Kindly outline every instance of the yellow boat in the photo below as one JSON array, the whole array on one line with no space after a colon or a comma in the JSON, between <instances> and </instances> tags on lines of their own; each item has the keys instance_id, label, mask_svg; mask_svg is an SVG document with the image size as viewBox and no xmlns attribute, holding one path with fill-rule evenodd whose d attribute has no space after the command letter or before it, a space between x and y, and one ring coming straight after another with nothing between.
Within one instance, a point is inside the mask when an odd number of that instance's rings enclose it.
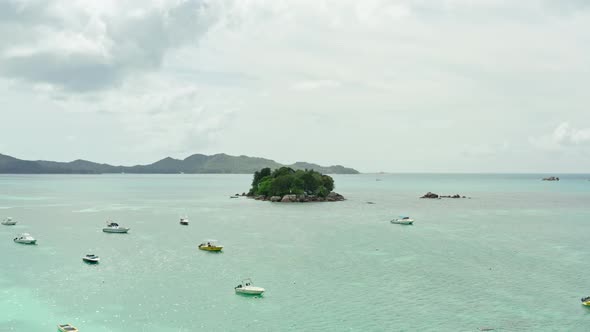
<instances>
[{"instance_id":1,"label":"yellow boat","mask_svg":"<svg viewBox=\"0 0 590 332\"><path fill-rule=\"evenodd\" d=\"M583 305L589 307L590 307L590 296L586 297L585 297L581 299Z\"/></svg>"},{"instance_id":2,"label":"yellow boat","mask_svg":"<svg viewBox=\"0 0 590 332\"><path fill-rule=\"evenodd\" d=\"M207 240L200 244L199 244L198 248L201 250L208 251L214 251L218 252L222 250L223 248L223 246L219 245L216 240Z\"/></svg>"}]
</instances>

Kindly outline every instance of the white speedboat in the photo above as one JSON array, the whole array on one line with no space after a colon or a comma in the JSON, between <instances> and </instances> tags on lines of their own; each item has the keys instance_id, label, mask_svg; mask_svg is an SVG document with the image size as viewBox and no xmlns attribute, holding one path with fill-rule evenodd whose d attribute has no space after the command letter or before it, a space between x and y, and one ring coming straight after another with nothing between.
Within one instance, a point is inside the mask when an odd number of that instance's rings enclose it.
<instances>
[{"instance_id":1,"label":"white speedboat","mask_svg":"<svg viewBox=\"0 0 590 332\"><path fill-rule=\"evenodd\" d=\"M13 218L9 217L5 218L1 223L3 225L16 225L17 221L13 220Z\"/></svg>"},{"instance_id":2,"label":"white speedboat","mask_svg":"<svg viewBox=\"0 0 590 332\"><path fill-rule=\"evenodd\" d=\"M23 233L21 234L15 238L14 237L14 242L18 243L27 244L36 244L36 239L35 239L28 233Z\"/></svg>"},{"instance_id":3,"label":"white speedboat","mask_svg":"<svg viewBox=\"0 0 590 332\"><path fill-rule=\"evenodd\" d=\"M78 332L79 330L75 327L70 324L59 324L57 327L59 332Z\"/></svg>"},{"instance_id":4,"label":"white speedboat","mask_svg":"<svg viewBox=\"0 0 590 332\"><path fill-rule=\"evenodd\" d=\"M100 260L101 259L97 256L93 254L88 254L83 257L82 258L84 262L91 263L98 263Z\"/></svg>"},{"instance_id":5,"label":"white speedboat","mask_svg":"<svg viewBox=\"0 0 590 332\"><path fill-rule=\"evenodd\" d=\"M415 220L411 218L406 216L400 216L400 218L395 219L391 220L391 223L394 224L408 225L412 225L414 221Z\"/></svg>"},{"instance_id":6,"label":"white speedboat","mask_svg":"<svg viewBox=\"0 0 590 332\"><path fill-rule=\"evenodd\" d=\"M129 228L119 226L117 223L111 221L107 221L107 227L103 228L103 232L112 233L126 233L131 229Z\"/></svg>"},{"instance_id":7,"label":"white speedboat","mask_svg":"<svg viewBox=\"0 0 590 332\"><path fill-rule=\"evenodd\" d=\"M180 225L189 225L189 221L188 217L181 217L180 220Z\"/></svg>"},{"instance_id":8,"label":"white speedboat","mask_svg":"<svg viewBox=\"0 0 590 332\"><path fill-rule=\"evenodd\" d=\"M265 292L265 289L261 287L257 287L252 285L252 280L249 278L242 280L242 283L235 287L235 292L240 294L255 295L260 295Z\"/></svg>"}]
</instances>

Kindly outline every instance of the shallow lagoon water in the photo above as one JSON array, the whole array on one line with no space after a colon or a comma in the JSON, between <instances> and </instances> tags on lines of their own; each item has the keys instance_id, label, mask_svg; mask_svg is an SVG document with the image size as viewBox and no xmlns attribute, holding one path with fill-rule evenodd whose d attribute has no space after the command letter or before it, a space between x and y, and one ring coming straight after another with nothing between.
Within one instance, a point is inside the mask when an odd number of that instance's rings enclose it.
<instances>
[{"instance_id":1,"label":"shallow lagoon water","mask_svg":"<svg viewBox=\"0 0 590 332\"><path fill-rule=\"evenodd\" d=\"M248 190L251 175L120 175L0 175L0 214L18 219L18 226L0 226L0 331L55 331L55 324L69 322L84 331L187 331L206 330L233 331L416 331L474 331L483 326L502 331L587 331L590 310L580 305L579 297L590 294L588 235L590 231L590 175L560 176L561 182L540 182L541 175L465 175L394 174L334 175L337 191L349 199L343 202L304 204L273 204L244 198L229 199L230 195ZM233 287L244 277L251 277L256 285L268 289L262 298L234 295ZM199 251L196 246L207 237L219 240L226 246L222 254ZM428 191L468 195L471 199L424 200L416 198ZM100 231L109 217L132 230L127 234L107 234ZM20 232L29 232L38 239L38 246L23 246L11 241ZM389 219L404 213L416 218L415 226L391 225ZM84 264L80 258L88 252L102 257L99 265ZM190 217L190 226L180 226L177 219L185 213Z\"/></svg>"}]
</instances>

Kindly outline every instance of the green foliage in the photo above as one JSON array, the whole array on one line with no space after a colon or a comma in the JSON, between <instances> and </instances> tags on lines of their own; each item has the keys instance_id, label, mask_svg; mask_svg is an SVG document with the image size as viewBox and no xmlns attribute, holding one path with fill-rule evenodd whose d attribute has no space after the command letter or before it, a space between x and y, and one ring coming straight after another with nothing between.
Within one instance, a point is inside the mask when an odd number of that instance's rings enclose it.
<instances>
[{"instance_id":1,"label":"green foliage","mask_svg":"<svg viewBox=\"0 0 590 332\"><path fill-rule=\"evenodd\" d=\"M334 180L329 176L323 175L313 170L298 170L296 171L289 167L281 167L271 172L268 167L254 173L254 176L249 194L253 195L276 196L281 196L289 194L295 194L299 195L303 194L314 195L325 197L334 189Z\"/></svg>"}]
</instances>

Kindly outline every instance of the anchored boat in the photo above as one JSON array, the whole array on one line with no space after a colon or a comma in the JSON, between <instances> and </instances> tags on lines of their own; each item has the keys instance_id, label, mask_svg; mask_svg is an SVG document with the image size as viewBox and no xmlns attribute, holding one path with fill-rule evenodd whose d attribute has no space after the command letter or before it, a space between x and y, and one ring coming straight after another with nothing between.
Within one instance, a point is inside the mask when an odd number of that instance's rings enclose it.
<instances>
[{"instance_id":1,"label":"anchored boat","mask_svg":"<svg viewBox=\"0 0 590 332\"><path fill-rule=\"evenodd\" d=\"M28 233L23 233L12 240L17 243L28 244L36 244L36 239L35 239Z\"/></svg>"},{"instance_id":2,"label":"anchored boat","mask_svg":"<svg viewBox=\"0 0 590 332\"><path fill-rule=\"evenodd\" d=\"M63 332L78 332L79 330L75 327L70 324L61 324L57 326L58 330L58 331Z\"/></svg>"},{"instance_id":3,"label":"anchored boat","mask_svg":"<svg viewBox=\"0 0 590 332\"><path fill-rule=\"evenodd\" d=\"M103 228L103 232L112 233L126 233L131 229L129 228L128 228L120 226L116 223L111 221L107 221L107 227Z\"/></svg>"},{"instance_id":4,"label":"anchored boat","mask_svg":"<svg viewBox=\"0 0 590 332\"><path fill-rule=\"evenodd\" d=\"M583 305L589 307L590 307L590 296L586 297L585 297L581 299Z\"/></svg>"},{"instance_id":5,"label":"anchored boat","mask_svg":"<svg viewBox=\"0 0 590 332\"><path fill-rule=\"evenodd\" d=\"M180 220L180 225L189 225L189 221L188 217L181 217Z\"/></svg>"},{"instance_id":6,"label":"anchored boat","mask_svg":"<svg viewBox=\"0 0 590 332\"><path fill-rule=\"evenodd\" d=\"M393 224L408 225L412 225L414 221L415 220L411 218L406 216L400 216L399 218L391 220L392 225Z\"/></svg>"},{"instance_id":7,"label":"anchored boat","mask_svg":"<svg viewBox=\"0 0 590 332\"><path fill-rule=\"evenodd\" d=\"M16 225L17 221L13 220L13 218L9 217L5 218L1 223L3 225Z\"/></svg>"},{"instance_id":8,"label":"anchored boat","mask_svg":"<svg viewBox=\"0 0 590 332\"><path fill-rule=\"evenodd\" d=\"M93 254L88 254L83 257L82 258L84 262L90 263L94 264L99 263L100 259L99 256L97 256Z\"/></svg>"},{"instance_id":9,"label":"anchored boat","mask_svg":"<svg viewBox=\"0 0 590 332\"><path fill-rule=\"evenodd\" d=\"M218 244L218 241L216 240L207 240L200 244L199 244L198 248L201 250L208 251L221 251L223 248L223 246Z\"/></svg>"},{"instance_id":10,"label":"anchored boat","mask_svg":"<svg viewBox=\"0 0 590 332\"><path fill-rule=\"evenodd\" d=\"M242 294L253 295L260 295L265 292L265 288L253 286L252 280L249 278L246 279L243 279L241 284L238 285L234 288L236 293Z\"/></svg>"}]
</instances>

